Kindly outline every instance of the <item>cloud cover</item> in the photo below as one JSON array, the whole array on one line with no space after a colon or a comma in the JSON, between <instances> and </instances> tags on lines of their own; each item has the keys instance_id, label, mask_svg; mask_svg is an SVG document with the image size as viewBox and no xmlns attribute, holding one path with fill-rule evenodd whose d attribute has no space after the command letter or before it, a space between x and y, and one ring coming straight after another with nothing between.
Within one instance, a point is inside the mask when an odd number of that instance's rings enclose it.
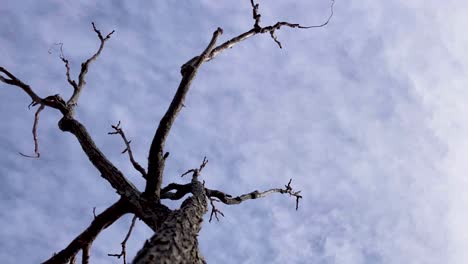
<instances>
[{"instance_id":1,"label":"cloud cover","mask_svg":"<svg viewBox=\"0 0 468 264\"><path fill-rule=\"evenodd\" d=\"M468 231L466 227L468 201L465 157L468 141L466 75L468 38L465 33L467 4L459 1L367 1L336 1L333 22L325 28L310 30L282 30L277 33L285 48L280 50L268 36L255 36L203 66L189 93L186 105L174 126L166 147L171 153L166 170L166 182L179 181L179 173L198 164L205 154L211 160L204 175L207 185L234 194L284 185L290 179L305 194L299 211L294 211L293 201L287 197L275 196L234 206L220 206L226 216L218 223L205 223L200 238L203 253L209 263L467 263ZM121 120L138 160L144 163L153 133L177 86L180 65L203 49L216 26L224 29L223 40L248 30L252 24L250 5L231 1L165 1L132 3L120 1L5 1L0 5L0 50L1 64L33 87L42 96L52 94L70 95L71 89L66 83L63 64L58 59L54 44L60 41L76 75L80 64L97 48L97 40L89 23L94 20L103 33L115 29L115 33L88 74L88 83L80 100L77 114L104 152L140 188L143 184L124 155L120 155L123 145L119 138L106 135L111 125ZM0 166L0 226L0 257L6 263L37 263L64 247L92 221L92 206L101 211L117 199L115 193L88 162L74 138L57 130L58 115L50 110L43 111L39 128L41 160L21 158L17 153L32 151L31 129L34 111L27 111L28 98L16 88L1 85ZM328 15L330 1L270 2L260 2L264 25L280 20L319 25ZM92 261L99 263L116 263L107 253L117 252L131 219L128 215L100 236L92 248ZM133 255L152 234L140 221L129 243L129 255Z\"/></svg>"}]
</instances>

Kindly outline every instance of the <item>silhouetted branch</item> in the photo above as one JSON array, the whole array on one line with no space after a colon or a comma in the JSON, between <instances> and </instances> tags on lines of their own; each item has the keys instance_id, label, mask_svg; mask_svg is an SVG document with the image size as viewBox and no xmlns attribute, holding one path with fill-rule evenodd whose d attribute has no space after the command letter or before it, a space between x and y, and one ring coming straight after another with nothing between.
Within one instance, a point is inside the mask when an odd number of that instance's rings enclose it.
<instances>
[{"instance_id":1,"label":"silhouetted branch","mask_svg":"<svg viewBox=\"0 0 468 264\"><path fill-rule=\"evenodd\" d=\"M29 95L32 100L32 104L41 104L42 102L42 98L41 98L32 90L30 86L24 83L4 68L0 66L0 72L6 75L8 78L3 77L5 76L0 75L0 81L5 83L11 85L19 87L25 92Z\"/></svg>"},{"instance_id":2,"label":"silhouetted branch","mask_svg":"<svg viewBox=\"0 0 468 264\"><path fill-rule=\"evenodd\" d=\"M214 202L221 202L218 199L210 197L208 197L210 201L211 207L212 208L209 221L210 223L212 220L212 218L214 215L218 222L219 221L218 214L219 214L224 217L224 214L219 210L215 207Z\"/></svg>"},{"instance_id":3,"label":"silhouetted branch","mask_svg":"<svg viewBox=\"0 0 468 264\"><path fill-rule=\"evenodd\" d=\"M275 35L275 31L280 29L283 25L284 26L292 28L304 29L319 28L328 25L332 18L334 13L334 0L331 0L330 11L331 11L329 16L324 23L318 25L304 26L296 23L282 22L278 22L272 26L262 27L259 25L261 16L258 12L258 4L255 4L253 0L251 0L251 4L253 9L253 17L255 21L253 28L221 44L212 50L212 51L206 58L207 61L212 59L218 55L225 50L231 48L235 45L257 34L268 33L272 36L273 40L281 47L281 43L277 39Z\"/></svg>"},{"instance_id":4,"label":"silhouetted branch","mask_svg":"<svg viewBox=\"0 0 468 264\"><path fill-rule=\"evenodd\" d=\"M111 256L119 258L123 257L123 263L126 264L127 264L126 259L126 244L128 240L135 225L135 224L137 217L138 216L134 216L133 218L127 234L124 239L121 243L121 247L122 247L121 253L117 254L108 254L108 256Z\"/></svg>"},{"instance_id":5,"label":"silhouetted branch","mask_svg":"<svg viewBox=\"0 0 468 264\"><path fill-rule=\"evenodd\" d=\"M164 154L164 145L170 130L176 118L184 103L185 98L192 82L195 77L198 70L201 65L206 59L214 47L218 38L223 32L221 28L218 28L213 34L210 42L205 50L200 55L186 63L182 66L183 70L183 76L175 95L169 107L161 120L157 129L150 148L148 160L148 176L145 191L145 196L151 199L155 199L157 202L160 198L160 191L165 163Z\"/></svg>"},{"instance_id":6,"label":"silhouetted branch","mask_svg":"<svg viewBox=\"0 0 468 264\"><path fill-rule=\"evenodd\" d=\"M163 199L178 200L182 198L187 194L191 192L191 183L181 185L183 184L170 183L165 187L161 189L161 199ZM175 192L171 191L175 190Z\"/></svg>"},{"instance_id":7,"label":"silhouetted branch","mask_svg":"<svg viewBox=\"0 0 468 264\"><path fill-rule=\"evenodd\" d=\"M45 107L42 103L37 110L35 114L35 117L33 126L32 131L34 143L34 150L35 156L26 155L20 152L19 154L25 157L35 158L39 158L40 156L38 141L37 134L37 125L39 121L39 115L40 113Z\"/></svg>"},{"instance_id":8,"label":"silhouetted branch","mask_svg":"<svg viewBox=\"0 0 468 264\"><path fill-rule=\"evenodd\" d=\"M104 47L105 43L111 36L115 31L112 31L104 37L100 31L95 26L94 22L92 22L92 26L95 33L97 34L100 41L100 45L98 49L91 57L81 64L81 69L80 73L78 77L78 84L70 78L69 71L68 60L65 59L62 52L61 57L62 61L64 61L67 72L67 79L74 89L73 93L67 103L67 107L68 105L71 111L74 107L76 105L82 89L86 83L85 78L89 68L90 64L97 59Z\"/></svg>"},{"instance_id":9,"label":"silhouetted branch","mask_svg":"<svg viewBox=\"0 0 468 264\"><path fill-rule=\"evenodd\" d=\"M188 174L191 173L193 173L194 176L198 176L201 172L208 162L207 157L206 159L206 155L203 159L203 160L200 166L198 167L200 168L192 169L191 169L182 174L181 177L183 177Z\"/></svg>"},{"instance_id":10,"label":"silhouetted branch","mask_svg":"<svg viewBox=\"0 0 468 264\"><path fill-rule=\"evenodd\" d=\"M111 135L118 134L123 138L126 147L122 152L123 155L126 151L128 153L129 157L130 160L135 169L141 173L143 177L144 178L148 177L147 176L146 172L142 166L134 159L131 147L130 146L131 141L127 140L127 139L123 130L120 126L120 120L117 125L113 125L111 126L114 130L114 132L109 132L107 133Z\"/></svg>"},{"instance_id":11,"label":"silhouetted branch","mask_svg":"<svg viewBox=\"0 0 468 264\"><path fill-rule=\"evenodd\" d=\"M89 264L90 253L90 249L92 242L92 240L90 243L85 245L82 249L82 264Z\"/></svg>"},{"instance_id":12,"label":"silhouetted branch","mask_svg":"<svg viewBox=\"0 0 468 264\"><path fill-rule=\"evenodd\" d=\"M54 264L65 263L74 259L79 250L83 249L84 254L85 252L85 248L93 242L100 232L112 224L122 216L130 211L123 199L121 199L115 203L100 214L96 216L88 228L79 235L64 249L43 263L44 264Z\"/></svg>"},{"instance_id":13,"label":"silhouetted branch","mask_svg":"<svg viewBox=\"0 0 468 264\"><path fill-rule=\"evenodd\" d=\"M263 192L259 192L258 190L245 194L236 197L232 197L232 196L223 192L216 190L212 190L205 188L206 193L208 197L216 197L222 202L229 205L238 204L244 201L251 199L255 199L264 197L270 194L275 193L288 194L296 198L296 211L299 205L299 201L302 197L300 194L301 191L294 191L291 186L292 178L285 187L284 189L276 188L268 190Z\"/></svg>"}]
</instances>

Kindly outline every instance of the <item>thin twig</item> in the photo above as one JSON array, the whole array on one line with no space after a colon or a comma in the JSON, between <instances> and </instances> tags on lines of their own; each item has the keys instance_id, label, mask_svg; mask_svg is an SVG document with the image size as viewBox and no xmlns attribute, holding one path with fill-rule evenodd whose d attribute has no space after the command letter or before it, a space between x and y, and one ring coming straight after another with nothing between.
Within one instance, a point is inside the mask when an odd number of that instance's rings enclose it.
<instances>
[{"instance_id":1,"label":"thin twig","mask_svg":"<svg viewBox=\"0 0 468 264\"><path fill-rule=\"evenodd\" d=\"M223 192L216 190L212 190L205 188L206 193L208 197L216 197L222 202L229 205L238 204L244 201L251 199L255 199L264 197L270 194L275 193L288 194L296 198L296 210L298 210L299 204L299 200L303 197L300 195L301 191L294 191L291 186L292 178L285 187L285 189L277 188L271 189L263 192L259 192L258 190L245 194L236 197L232 197L232 196Z\"/></svg>"},{"instance_id":2,"label":"thin twig","mask_svg":"<svg viewBox=\"0 0 468 264\"><path fill-rule=\"evenodd\" d=\"M121 246L122 248L121 253L117 254L108 254L108 256L111 256L119 258L123 257L123 263L126 264L127 264L126 259L126 244L128 240L135 225L136 219L137 221L137 216L135 215L132 220L129 230L123 241L121 242Z\"/></svg>"},{"instance_id":3,"label":"thin twig","mask_svg":"<svg viewBox=\"0 0 468 264\"><path fill-rule=\"evenodd\" d=\"M147 178L147 174L145 170L134 158L132 150L130 146L131 141L128 140L123 130L120 126L120 120L117 125L111 125L111 127L115 130L112 132L108 132L109 135L112 135L119 134L122 138L126 146L126 147L121 153L123 154L127 152L129 156L129 158L134 168L142 174L143 178Z\"/></svg>"},{"instance_id":4,"label":"thin twig","mask_svg":"<svg viewBox=\"0 0 468 264\"><path fill-rule=\"evenodd\" d=\"M67 79L72 86L74 87L74 91L67 103L67 106L69 106L70 110L73 110L74 106L76 106L78 99L83 88L86 83L85 78L89 68L90 64L97 59L104 47L105 43L111 36L116 30L113 30L108 34L104 37L100 31L95 26L94 22L92 22L92 26L95 33L97 34L100 41L100 45L98 49L91 57L81 64L81 69L78 78L78 85L75 81L71 81L68 74L67 75ZM67 70L67 74L69 71L68 63L62 59L65 63Z\"/></svg>"},{"instance_id":5,"label":"thin twig","mask_svg":"<svg viewBox=\"0 0 468 264\"><path fill-rule=\"evenodd\" d=\"M219 214L224 217L224 214L219 210L215 207L214 202L221 202L218 199L214 198L208 197L210 201L211 207L212 208L209 221L210 223L212 220L212 218L214 215L218 222L219 221L218 214Z\"/></svg>"},{"instance_id":6,"label":"thin twig","mask_svg":"<svg viewBox=\"0 0 468 264\"><path fill-rule=\"evenodd\" d=\"M45 108L45 105L41 103L35 114L35 117L32 130L33 137L34 143L34 150L35 156L26 155L20 152L18 153L21 155L25 157L32 158L39 158L40 156L38 141L37 132L37 127L39 120L39 115L41 111Z\"/></svg>"},{"instance_id":7,"label":"thin twig","mask_svg":"<svg viewBox=\"0 0 468 264\"><path fill-rule=\"evenodd\" d=\"M193 177L195 177L199 176L199 175L208 162L208 161L205 155L199 168L193 169L191 169L182 174L181 177L183 177L188 174L191 173L193 173Z\"/></svg>"}]
</instances>

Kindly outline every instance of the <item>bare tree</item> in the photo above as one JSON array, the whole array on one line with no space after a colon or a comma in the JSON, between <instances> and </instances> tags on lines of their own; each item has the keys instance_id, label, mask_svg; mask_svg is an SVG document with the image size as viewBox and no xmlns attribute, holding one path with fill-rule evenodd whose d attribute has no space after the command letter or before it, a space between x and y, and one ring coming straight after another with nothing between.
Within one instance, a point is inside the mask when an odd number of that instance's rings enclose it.
<instances>
[{"instance_id":1,"label":"bare tree","mask_svg":"<svg viewBox=\"0 0 468 264\"><path fill-rule=\"evenodd\" d=\"M219 27L215 30L207 46L202 52L182 65L181 70L182 78L170 105L160 122L149 149L148 165L146 170L134 159L131 144L119 123L112 126L112 130L109 134L121 136L126 148L122 153L127 153L133 166L146 181L145 191L141 192L122 173L98 148L84 125L75 118L75 109L81 93L86 83L86 76L90 66L99 56L114 32L103 34L92 22L92 27L100 42L98 50L83 63L77 80L71 79L69 62L60 51L60 58L64 64L67 81L73 89L71 97L66 101L59 94L42 97L37 94L34 89L0 65L0 82L20 88L33 100L29 106L38 106L35 116L33 127L34 155L19 154L27 157L40 158L37 131L37 127L41 111L46 107L58 110L62 115L58 125L62 131L69 132L75 136L87 157L105 180L121 195L119 200L94 218L91 224L64 249L54 255L43 263L75 263L76 255L82 251L82 263L88 263L90 249L93 242L100 232L112 224L125 214L134 214L132 224L122 243L121 253L108 255L120 258L126 263L126 243L131 234L136 218L140 219L156 233L147 241L134 259L132 263L205 263L199 250L197 237L201 227L203 217L208 211L208 200L211 206L210 220L224 215L215 206L215 201L230 205L242 203L247 200L261 198L273 193L287 194L296 200L296 211L302 197L299 191L292 190L291 180L282 188L275 188L264 191L255 191L234 197L222 191L211 189L205 186L205 181L200 180L201 174L208 162L205 156L199 167L187 170L181 177L191 177L190 182L185 184L171 183L162 188L165 162L169 155L164 148L166 140L178 114L184 106L184 101L192 82L202 64L211 60L224 51L255 35L268 33L276 44L282 49L282 45L274 33L284 27L306 29L322 27L328 24L333 14L333 0L331 4L331 13L324 23L319 25L309 26L286 22L278 22L269 26L260 26L259 5L250 0L254 22L251 29L217 46L217 42L224 31ZM188 194L192 195L183 201L179 209L171 210L161 202L165 199L178 200L183 198Z\"/></svg>"}]
</instances>

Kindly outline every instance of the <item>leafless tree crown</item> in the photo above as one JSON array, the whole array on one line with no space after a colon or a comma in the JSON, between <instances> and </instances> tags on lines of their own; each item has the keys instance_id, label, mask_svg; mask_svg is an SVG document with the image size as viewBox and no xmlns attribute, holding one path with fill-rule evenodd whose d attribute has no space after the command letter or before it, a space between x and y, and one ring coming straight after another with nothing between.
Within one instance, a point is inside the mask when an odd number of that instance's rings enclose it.
<instances>
[{"instance_id":1,"label":"leafless tree crown","mask_svg":"<svg viewBox=\"0 0 468 264\"><path fill-rule=\"evenodd\" d=\"M141 192L124 175L99 149L83 124L75 118L75 110L80 96L86 84L86 76L91 65L99 56L114 33L103 34L93 22L91 27L99 39L99 46L96 52L83 62L77 80L71 78L69 60L63 55L62 44L58 44L60 48L60 59L64 63L66 80L73 90L72 96L65 100L58 94L41 97L32 87L0 65L0 82L20 88L32 99L29 107L37 106L32 129L34 148L34 155L20 154L26 157L40 158L37 128L41 111L46 107L57 110L62 114L59 124L59 128L74 135L85 154L100 174L120 195L120 199L95 217L91 224L66 247L43 263L75 263L77 254L82 251L82 263L88 263L91 245L100 232L124 215L129 213L134 215L131 225L121 244L122 249L120 253L108 254L112 257L122 258L123 263L127 263L125 246L135 224L137 218L141 220L156 233L147 241L134 259L132 263L206 263L199 252L197 236L200 229L203 216L208 210L207 199L211 205L210 222L214 217L218 220L223 214L215 205L215 201L229 205L242 203L247 200L261 198L273 193L287 194L295 198L297 210L301 198L300 191L293 190L291 180L282 188L275 188L264 191L255 191L234 197L222 191L207 188L204 181L200 181L201 173L209 161L205 157L199 167L187 170L181 177L191 175L191 181L185 184L171 183L162 188L165 163L169 155L165 150L165 142L178 115L184 105L185 98L198 71L202 64L211 60L224 51L255 35L268 33L274 42L282 49L282 45L275 33L283 27L302 29L319 28L328 24L333 15L333 0L331 4L329 17L320 25L308 26L287 22L278 22L269 26L262 26L259 5L251 0L252 14L254 23L251 29L218 45L216 44L224 31L220 28L216 29L205 49L181 66L181 80L171 103L160 121L149 149L147 169L135 160L131 146L131 141L127 137L120 123L113 125L109 134L121 136L125 147L121 154L127 153L131 163L146 181L145 189ZM185 199L179 209L171 210L161 202L165 199L178 200L190 193L192 195Z\"/></svg>"}]
</instances>

